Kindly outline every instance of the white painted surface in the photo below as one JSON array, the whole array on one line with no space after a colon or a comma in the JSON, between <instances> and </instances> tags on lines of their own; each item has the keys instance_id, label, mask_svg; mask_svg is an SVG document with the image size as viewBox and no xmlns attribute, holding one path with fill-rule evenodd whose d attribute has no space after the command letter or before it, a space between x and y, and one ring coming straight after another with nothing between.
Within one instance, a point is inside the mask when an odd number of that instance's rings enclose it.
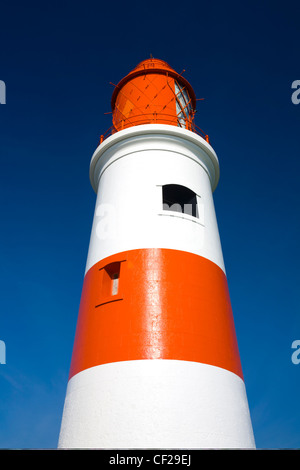
<instances>
[{"instance_id":1,"label":"white painted surface","mask_svg":"<svg viewBox=\"0 0 300 470\"><path fill-rule=\"evenodd\" d=\"M253 435L244 383L240 377L224 369L200 363L174 360L142 360L120 362L93 367L77 374L69 381L58 448L228 448L255 448Z\"/></svg>"},{"instance_id":2,"label":"white painted surface","mask_svg":"<svg viewBox=\"0 0 300 470\"><path fill-rule=\"evenodd\" d=\"M240 377L224 369L194 362L162 360L127 361L102 365L82 371L69 380L59 442L59 447L68 448L254 448L254 441L244 383ZM86 270L102 259L114 254L133 249L146 248L166 248L190 252L207 258L225 270L212 194L219 180L219 167L217 158L212 148L202 139L189 131L172 126L158 125L144 125L124 130L110 137L95 152L91 162L90 173L91 182L97 193L97 197ZM162 211L162 188L163 184L179 184L187 187L197 194L200 215L199 220L188 215Z\"/></svg>"},{"instance_id":3,"label":"white painted surface","mask_svg":"<svg viewBox=\"0 0 300 470\"><path fill-rule=\"evenodd\" d=\"M106 257L126 250L145 248L167 248L190 252L207 258L225 270L212 194L212 190L216 185L219 177L218 160L213 150L205 140L189 131L172 126L160 125L144 125L122 131L107 139L96 151L91 162L90 178L97 192L97 199L87 262L86 271L97 262ZM166 184L176 184L186 186L198 195L199 219L186 214L180 214L162 210L162 187Z\"/></svg>"}]
</instances>

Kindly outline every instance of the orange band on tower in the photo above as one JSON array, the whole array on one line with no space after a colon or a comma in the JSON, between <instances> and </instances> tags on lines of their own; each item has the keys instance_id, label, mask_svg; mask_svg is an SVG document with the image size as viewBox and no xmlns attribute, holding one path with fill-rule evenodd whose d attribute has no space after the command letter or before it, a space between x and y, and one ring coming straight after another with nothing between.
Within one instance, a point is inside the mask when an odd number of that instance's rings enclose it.
<instances>
[{"instance_id":1,"label":"orange band on tower","mask_svg":"<svg viewBox=\"0 0 300 470\"><path fill-rule=\"evenodd\" d=\"M83 287L70 373L70 377L85 369L102 364L122 361L148 359L167 359L193 361L217 366L228 370L243 378L228 289L226 275L217 265L207 259L191 253L168 249L138 249L111 256L95 264L86 274Z\"/></svg>"}]
</instances>

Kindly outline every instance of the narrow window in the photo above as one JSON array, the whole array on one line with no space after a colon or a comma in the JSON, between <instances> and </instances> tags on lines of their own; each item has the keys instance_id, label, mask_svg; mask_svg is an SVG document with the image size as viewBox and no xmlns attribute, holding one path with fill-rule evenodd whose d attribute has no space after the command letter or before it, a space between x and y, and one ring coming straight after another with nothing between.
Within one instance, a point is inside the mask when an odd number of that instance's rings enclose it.
<instances>
[{"instance_id":1,"label":"narrow window","mask_svg":"<svg viewBox=\"0 0 300 470\"><path fill-rule=\"evenodd\" d=\"M102 296L106 296L105 297L117 295L119 290L120 265L122 263L118 262L114 262L107 265L103 268L102 291Z\"/></svg>"},{"instance_id":2,"label":"narrow window","mask_svg":"<svg viewBox=\"0 0 300 470\"><path fill-rule=\"evenodd\" d=\"M117 295L118 291L119 283L119 274L117 273L115 273L112 278L112 295Z\"/></svg>"},{"instance_id":3,"label":"narrow window","mask_svg":"<svg viewBox=\"0 0 300 470\"><path fill-rule=\"evenodd\" d=\"M163 206L163 210L166 210L175 212L179 212L193 216L199 218L197 206L197 195L193 191L186 187L181 185L169 184L162 187Z\"/></svg>"},{"instance_id":4,"label":"narrow window","mask_svg":"<svg viewBox=\"0 0 300 470\"><path fill-rule=\"evenodd\" d=\"M99 269L99 276L98 280L99 291L97 288L97 297L95 300L95 308L100 307L111 302L120 301L124 299L123 282L120 278L121 268L121 264L123 265L122 270L122 277L126 271L126 266L124 272L124 263L127 259L121 259L123 260L110 263L106 265Z\"/></svg>"}]
</instances>

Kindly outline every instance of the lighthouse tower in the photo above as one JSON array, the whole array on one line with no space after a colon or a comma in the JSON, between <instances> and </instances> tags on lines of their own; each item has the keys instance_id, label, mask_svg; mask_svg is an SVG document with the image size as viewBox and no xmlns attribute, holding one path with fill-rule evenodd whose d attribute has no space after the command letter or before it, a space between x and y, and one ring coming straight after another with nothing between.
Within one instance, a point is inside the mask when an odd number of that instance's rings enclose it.
<instances>
[{"instance_id":1,"label":"lighthouse tower","mask_svg":"<svg viewBox=\"0 0 300 470\"><path fill-rule=\"evenodd\" d=\"M113 124L108 136L103 136L91 159L90 180L97 197L65 402L58 448L251 448L255 446L237 342L212 194L219 181L219 161L207 137L194 123L196 100L192 86L164 61L151 58L142 62L116 85L112 97Z\"/></svg>"}]
</instances>

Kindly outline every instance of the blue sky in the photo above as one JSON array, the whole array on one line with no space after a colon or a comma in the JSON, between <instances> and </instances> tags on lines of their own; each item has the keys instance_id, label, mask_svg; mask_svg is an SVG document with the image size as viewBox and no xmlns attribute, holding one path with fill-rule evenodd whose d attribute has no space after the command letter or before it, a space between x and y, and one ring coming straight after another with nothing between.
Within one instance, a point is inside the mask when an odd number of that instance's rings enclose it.
<instances>
[{"instance_id":1,"label":"blue sky","mask_svg":"<svg viewBox=\"0 0 300 470\"><path fill-rule=\"evenodd\" d=\"M291 362L292 342L300 339L299 292L299 236L300 106L291 102L291 83L299 78L300 2L256 1L228 2L159 2L155 0L146 5L137 2L55 1L49 3L30 1L1 2L1 45L0 78L6 85L6 104L0 106L1 210L1 266L0 339L6 344L6 364L0 364L0 448L56 448L70 363L95 201L95 196L89 182L89 162L101 136L111 125L110 102L113 87L110 82L116 83L141 61L152 55L165 61L189 80L199 99L195 123L206 131L219 158L221 170L220 182L214 196L241 358L257 448L300 448L300 407L299 402L300 366Z\"/></svg>"}]
</instances>

